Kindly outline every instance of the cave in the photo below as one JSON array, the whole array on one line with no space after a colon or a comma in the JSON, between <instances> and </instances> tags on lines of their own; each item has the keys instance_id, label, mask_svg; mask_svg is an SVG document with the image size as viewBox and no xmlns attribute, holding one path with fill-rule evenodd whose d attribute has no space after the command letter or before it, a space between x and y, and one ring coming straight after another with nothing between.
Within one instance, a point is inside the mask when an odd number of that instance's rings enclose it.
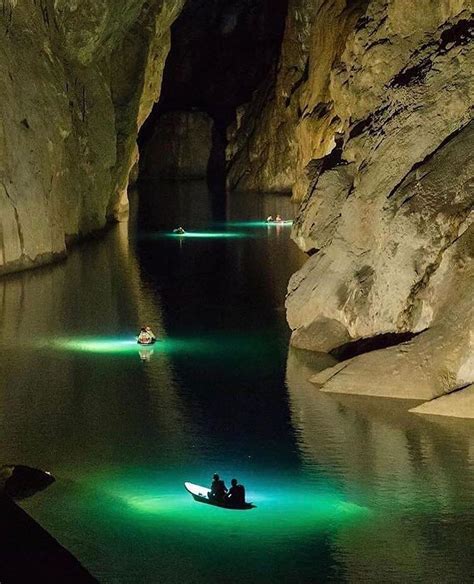
<instances>
[{"instance_id":1,"label":"cave","mask_svg":"<svg viewBox=\"0 0 474 584\"><path fill-rule=\"evenodd\" d=\"M474 322L474 120L474 36L472 0L421 0L408 6L404 0L2 0L0 12L0 320L0 582L287 583L473 582Z\"/></svg>"},{"instance_id":2,"label":"cave","mask_svg":"<svg viewBox=\"0 0 474 584\"><path fill-rule=\"evenodd\" d=\"M160 98L141 130L138 139L140 158L139 180L158 178L169 180L207 179L210 185L222 190L225 185L227 133L229 127L236 119L238 108L250 102L253 94L266 77L275 77L287 11L287 0L211 0L189 0L171 28L171 48L165 64Z\"/></svg>"}]
</instances>

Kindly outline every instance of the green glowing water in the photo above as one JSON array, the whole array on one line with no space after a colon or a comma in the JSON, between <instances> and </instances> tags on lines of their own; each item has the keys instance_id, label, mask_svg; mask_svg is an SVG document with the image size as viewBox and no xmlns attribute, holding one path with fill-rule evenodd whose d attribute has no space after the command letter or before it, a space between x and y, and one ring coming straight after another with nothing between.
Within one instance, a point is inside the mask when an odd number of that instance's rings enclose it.
<instances>
[{"instance_id":1,"label":"green glowing water","mask_svg":"<svg viewBox=\"0 0 474 584\"><path fill-rule=\"evenodd\" d=\"M471 545L474 540L474 434L472 425L420 418L406 413L406 404L322 395L307 381L313 372L333 364L332 357L289 350L284 301L287 280L304 260L290 241L290 230L245 221L245 217L264 217L278 212L291 217L290 201L279 197L230 197L223 217L206 191L178 192L142 194L138 224L133 203L130 225L121 224L104 239L76 249L66 263L1 280L2 316L0 323L0 459L52 470L57 480L54 486L21 504L103 583L334 583L473 582ZM185 481L206 485L216 470L229 482L234 475L247 486L247 499L257 506L249 511L227 510L196 503L183 487ZM183 223L205 234L224 221L226 233L246 233L249 237L211 238L180 247L172 237L147 238L147 234L162 234ZM149 324L160 340L150 348L137 345L136 334L142 324Z\"/></svg>"},{"instance_id":2,"label":"green glowing water","mask_svg":"<svg viewBox=\"0 0 474 584\"><path fill-rule=\"evenodd\" d=\"M246 233L231 231L228 232L224 231L220 232L212 231L205 231L201 232L195 231L186 231L186 233L182 234L170 232L159 233L151 233L140 236L143 240L158 240L162 238L167 238L180 240L193 239L236 239L248 237Z\"/></svg>"},{"instance_id":3,"label":"green glowing water","mask_svg":"<svg viewBox=\"0 0 474 584\"><path fill-rule=\"evenodd\" d=\"M239 238L246 237L245 233L233 232L186 232L185 234L169 233L165 235L168 237L181 239L179 238L200 238L209 239L216 238L214 239L231 238Z\"/></svg>"}]
</instances>

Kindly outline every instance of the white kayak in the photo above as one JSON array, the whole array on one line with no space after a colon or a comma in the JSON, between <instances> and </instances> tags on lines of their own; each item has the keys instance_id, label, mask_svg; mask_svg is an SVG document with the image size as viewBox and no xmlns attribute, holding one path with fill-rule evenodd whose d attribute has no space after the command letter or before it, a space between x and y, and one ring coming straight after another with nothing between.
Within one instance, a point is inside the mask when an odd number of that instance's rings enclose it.
<instances>
[{"instance_id":1,"label":"white kayak","mask_svg":"<svg viewBox=\"0 0 474 584\"><path fill-rule=\"evenodd\" d=\"M185 489L191 494L194 500L198 502L220 507L228 509L240 510L244 510L251 509L255 507L252 503L245 503L242 505L237 506L228 504L224 501L222 502L210 499L208 496L210 492L209 488L194 484L189 482L185 482L184 485Z\"/></svg>"}]
</instances>

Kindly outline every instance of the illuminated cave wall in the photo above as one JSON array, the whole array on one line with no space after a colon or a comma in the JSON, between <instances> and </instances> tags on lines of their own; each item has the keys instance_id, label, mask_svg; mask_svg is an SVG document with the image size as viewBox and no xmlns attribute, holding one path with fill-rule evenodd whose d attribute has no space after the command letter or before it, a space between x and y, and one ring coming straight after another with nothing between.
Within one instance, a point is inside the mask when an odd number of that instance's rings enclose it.
<instances>
[{"instance_id":1,"label":"illuminated cave wall","mask_svg":"<svg viewBox=\"0 0 474 584\"><path fill-rule=\"evenodd\" d=\"M295 242L311 257L289 283L287 313L294 346L317 351L328 351L348 343L389 334L421 333L405 343L354 357L314 379L328 391L429 399L469 384L474 380L473 343L473 245L472 211L474 199L473 124L474 83L472 73L474 64L472 3L467 0L422 0L407 7L406 0L291 0L277 76L264 82L250 104L241 110L228 147L228 187L255 191L288 190L302 204L292 232Z\"/></svg>"},{"instance_id":2,"label":"illuminated cave wall","mask_svg":"<svg viewBox=\"0 0 474 584\"><path fill-rule=\"evenodd\" d=\"M2 80L0 91L0 273L37 265L65 254L68 241L103 227L108 219L116 218L128 210L126 192L129 170L136 157L136 134L159 95L164 64L170 45L170 26L179 13L185 0L122 0L118 10L116 0L82 0L78 3L62 0L37 2L5 0L0 15L0 73Z\"/></svg>"}]
</instances>

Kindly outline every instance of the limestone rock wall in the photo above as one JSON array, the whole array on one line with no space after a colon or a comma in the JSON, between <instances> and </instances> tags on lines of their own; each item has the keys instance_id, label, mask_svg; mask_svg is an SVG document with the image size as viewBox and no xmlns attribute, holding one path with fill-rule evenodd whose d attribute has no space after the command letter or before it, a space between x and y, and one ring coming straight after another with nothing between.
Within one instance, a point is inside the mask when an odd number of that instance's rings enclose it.
<instances>
[{"instance_id":1,"label":"limestone rock wall","mask_svg":"<svg viewBox=\"0 0 474 584\"><path fill-rule=\"evenodd\" d=\"M252 102L240 108L235 125L229 129L228 164L228 184L231 189L270 192L292 191L296 199L300 200L306 192L309 183L305 169L311 159L324 157L334 146L334 136L342 124L334 111L330 90L330 82L332 67L338 60L348 36L365 7L367 1L349 2L342 0L290 0L280 59L277 70L264 81L256 93Z\"/></svg>"},{"instance_id":2,"label":"limestone rock wall","mask_svg":"<svg viewBox=\"0 0 474 584\"><path fill-rule=\"evenodd\" d=\"M173 111L162 114L157 123L152 137L145 147L141 163L141 177L155 177L174 180L206 178L213 142L213 128L214 124L212 118L204 112L196 111Z\"/></svg>"},{"instance_id":3,"label":"limestone rock wall","mask_svg":"<svg viewBox=\"0 0 474 584\"><path fill-rule=\"evenodd\" d=\"M0 273L42 263L66 252L67 241L103 227L107 219L119 217L127 208L126 191L129 172L136 156L136 134L159 94L163 68L170 41L169 29L185 0L120 0L84 0L78 2L67 0L5 0L0 15L0 73L2 80L0 88Z\"/></svg>"},{"instance_id":4,"label":"limestone rock wall","mask_svg":"<svg viewBox=\"0 0 474 584\"><path fill-rule=\"evenodd\" d=\"M472 359L473 297L471 220L474 199L473 122L474 87L473 8L471 0L421 0L408 9L406 0L372 0L360 1L294 0L290 5L281 61L274 80L268 80L238 119L228 151L230 187L260 190L289 188L302 203L292 234L298 246L312 256L290 282L287 308L294 346L325 352L350 341L382 334L412 331L421 334L407 344L356 357L329 374L323 381L327 390L430 399L474 380ZM291 50L291 40L303 38L297 49Z\"/></svg>"}]
</instances>

